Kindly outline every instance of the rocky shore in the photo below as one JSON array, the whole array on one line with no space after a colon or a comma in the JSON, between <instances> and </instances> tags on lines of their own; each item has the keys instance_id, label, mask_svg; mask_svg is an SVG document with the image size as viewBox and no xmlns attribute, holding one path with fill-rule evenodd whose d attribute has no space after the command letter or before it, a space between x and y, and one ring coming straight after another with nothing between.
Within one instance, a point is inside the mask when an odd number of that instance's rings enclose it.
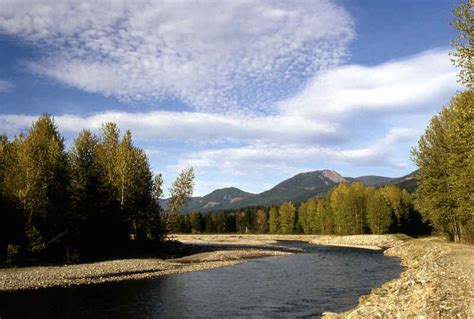
<instances>
[{"instance_id":1,"label":"rocky shore","mask_svg":"<svg viewBox=\"0 0 474 319\"><path fill-rule=\"evenodd\" d=\"M411 239L398 235L321 236L315 235L178 235L173 238L182 242L189 247L200 247L194 253L180 258L164 260L160 259L130 259L64 266L44 267L34 267L0 270L0 291L7 291L48 287L78 285L137 279L153 278L158 276L202 270L234 265L242 262L246 259L273 256L283 256L299 251L280 245L279 240L303 241L315 244L378 249L386 249L384 253L389 256L398 256L406 269L400 277L372 290L369 295L360 297L358 307L343 313L324 313L324 318L474 318L474 247L449 243L439 238Z\"/></svg>"},{"instance_id":2,"label":"rocky shore","mask_svg":"<svg viewBox=\"0 0 474 319\"><path fill-rule=\"evenodd\" d=\"M358 235L346 236L324 235L302 235L298 234L294 235L262 234L228 234L204 235L184 234L182 235L175 235L174 239L184 243L200 244L207 245L211 244L218 245L265 245L278 246L278 241L303 241L308 243L335 246L341 246L371 249L384 249L396 246L401 244L410 237L402 235Z\"/></svg>"},{"instance_id":3,"label":"rocky shore","mask_svg":"<svg viewBox=\"0 0 474 319\"><path fill-rule=\"evenodd\" d=\"M171 260L153 259L127 259L83 264L59 266L44 266L6 269L0 270L0 291L9 291L44 288L51 287L92 284L116 281L144 279L173 274L210 269L234 265L242 262L246 259L263 257L288 255L292 253L288 251L257 249L233 249L229 250L206 252Z\"/></svg>"},{"instance_id":4,"label":"rocky shore","mask_svg":"<svg viewBox=\"0 0 474 319\"><path fill-rule=\"evenodd\" d=\"M323 318L474 318L474 247L449 243L437 238L427 238L429 239L411 240L386 250L385 254L389 256L397 256L401 258L402 265L406 267L406 271L397 279L391 281L378 288L374 289L369 295L360 297L358 306L354 309L347 312L338 314L332 313L324 313Z\"/></svg>"}]
</instances>

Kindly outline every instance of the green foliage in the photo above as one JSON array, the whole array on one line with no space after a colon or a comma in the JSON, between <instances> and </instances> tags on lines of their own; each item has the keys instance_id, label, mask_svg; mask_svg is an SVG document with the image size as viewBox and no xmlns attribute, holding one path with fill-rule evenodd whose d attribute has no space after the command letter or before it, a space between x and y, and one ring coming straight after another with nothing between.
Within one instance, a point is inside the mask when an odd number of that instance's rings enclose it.
<instances>
[{"instance_id":1,"label":"green foliage","mask_svg":"<svg viewBox=\"0 0 474 319\"><path fill-rule=\"evenodd\" d=\"M458 34L456 38L452 43L455 50L452 54L454 57L453 61L456 66L460 68L459 79L460 82L466 85L471 89L473 89L474 73L474 13L473 15L474 7L474 1L468 0L468 3L461 3L455 7L453 12L454 16L452 26L456 28Z\"/></svg>"},{"instance_id":2,"label":"green foliage","mask_svg":"<svg viewBox=\"0 0 474 319\"><path fill-rule=\"evenodd\" d=\"M389 232L390 228L392 224L392 212L391 208L388 204L381 191L373 189L368 192L368 195L366 208L367 218L370 229L373 234L383 234Z\"/></svg>"},{"instance_id":3,"label":"green foliage","mask_svg":"<svg viewBox=\"0 0 474 319\"><path fill-rule=\"evenodd\" d=\"M418 208L433 225L436 230L447 233L453 240L458 241L472 242L474 238L473 216L474 206L473 196L474 192L474 186L472 182L474 178L474 139L474 93L471 89L455 96L448 105L438 115L433 117L428 127L418 143L418 148L412 150L412 155L416 164L420 169L416 204Z\"/></svg>"},{"instance_id":4,"label":"green foliage","mask_svg":"<svg viewBox=\"0 0 474 319\"><path fill-rule=\"evenodd\" d=\"M182 209L185 207L189 200L189 197L192 195L194 187L194 181L195 177L193 168L188 168L181 171L176 179L173 183L170 189L171 198L167 214L165 218L166 222L166 228L167 233L173 233L179 231L178 221L178 217ZM208 225L211 227L211 224Z\"/></svg>"},{"instance_id":5,"label":"green foliage","mask_svg":"<svg viewBox=\"0 0 474 319\"><path fill-rule=\"evenodd\" d=\"M296 211L295 207L292 202L284 202L280 207L278 211L279 212L280 224L280 233L285 234L291 234L295 232L296 218Z\"/></svg>"},{"instance_id":6,"label":"green foliage","mask_svg":"<svg viewBox=\"0 0 474 319\"><path fill-rule=\"evenodd\" d=\"M280 219L278 210L276 208L272 207L269 212L269 229L270 233L275 234L279 232L280 230Z\"/></svg>"},{"instance_id":7,"label":"green foliage","mask_svg":"<svg viewBox=\"0 0 474 319\"><path fill-rule=\"evenodd\" d=\"M257 230L258 233L267 233L268 231L268 220L266 212L262 209L259 209L256 214L256 218Z\"/></svg>"},{"instance_id":8,"label":"green foliage","mask_svg":"<svg viewBox=\"0 0 474 319\"><path fill-rule=\"evenodd\" d=\"M232 210L202 214L195 212L189 215L179 215L180 232L187 233L235 233L255 233L290 234L294 233L317 234L338 234L345 235L360 231L364 233L376 233L401 232L416 235L429 233L429 230L421 220L419 214L414 208L410 194L406 191L392 185L379 189L364 186L358 183L337 186L324 197L310 199L300 204L298 209L290 202L283 203L278 209L273 207L268 210L262 207L251 207L241 211L232 211ZM342 216L335 214L336 209L348 209L347 218L339 212Z\"/></svg>"},{"instance_id":9,"label":"green foliage","mask_svg":"<svg viewBox=\"0 0 474 319\"><path fill-rule=\"evenodd\" d=\"M99 138L87 130L82 131L75 140L69 152L65 152L63 139L58 132L52 117L44 114L34 122L27 134L20 134L10 142L4 135L0 136L0 241L0 251L3 257L11 253L11 245L19 247L16 261L27 260L68 260L75 263L80 256L90 257L107 255L125 251L134 242L140 243L144 241L158 243L163 237L158 200L162 193L161 188L162 182L161 177L154 181L145 153L133 144L131 132L127 131L121 140L119 128L113 123L104 124Z\"/></svg>"},{"instance_id":10,"label":"green foliage","mask_svg":"<svg viewBox=\"0 0 474 319\"><path fill-rule=\"evenodd\" d=\"M27 226L27 228L25 232L25 236L28 242L28 244L27 248L29 252L34 253L40 253L45 247L45 243L41 234L34 226Z\"/></svg>"},{"instance_id":11,"label":"green foliage","mask_svg":"<svg viewBox=\"0 0 474 319\"><path fill-rule=\"evenodd\" d=\"M10 267L15 265L18 263L20 247L17 245L13 245L9 244L7 247L7 251L6 256L5 265Z\"/></svg>"}]
</instances>

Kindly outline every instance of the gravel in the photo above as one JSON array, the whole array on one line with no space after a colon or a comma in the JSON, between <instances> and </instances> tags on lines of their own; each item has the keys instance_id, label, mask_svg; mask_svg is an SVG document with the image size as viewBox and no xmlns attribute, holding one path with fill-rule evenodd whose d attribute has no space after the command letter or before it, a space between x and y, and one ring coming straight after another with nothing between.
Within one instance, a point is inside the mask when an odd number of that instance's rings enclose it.
<instances>
[{"instance_id":1,"label":"gravel","mask_svg":"<svg viewBox=\"0 0 474 319\"><path fill-rule=\"evenodd\" d=\"M353 310L343 313L325 313L323 318L474 318L474 247L449 243L435 238L412 240L384 251L387 256L399 256L406 269L399 278L391 281L378 288L373 289L369 295L360 297L358 306Z\"/></svg>"},{"instance_id":2,"label":"gravel","mask_svg":"<svg viewBox=\"0 0 474 319\"><path fill-rule=\"evenodd\" d=\"M235 250L217 251L198 254L173 260L149 259L126 259L84 264L46 267L45 266L5 269L0 270L0 291L8 291L45 288L50 287L93 284L116 281L152 278L165 275L203 270L234 265L242 262L246 259L261 257L290 255L290 252L255 249L248 249L244 250Z\"/></svg>"}]
</instances>

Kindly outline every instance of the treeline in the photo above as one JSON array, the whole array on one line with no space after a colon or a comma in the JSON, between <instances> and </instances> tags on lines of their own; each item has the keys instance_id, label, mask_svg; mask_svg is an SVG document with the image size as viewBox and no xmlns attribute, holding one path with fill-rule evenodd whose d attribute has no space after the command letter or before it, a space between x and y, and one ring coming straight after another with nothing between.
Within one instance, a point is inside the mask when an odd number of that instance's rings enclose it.
<instances>
[{"instance_id":1,"label":"treeline","mask_svg":"<svg viewBox=\"0 0 474 319\"><path fill-rule=\"evenodd\" d=\"M343 235L372 233L376 234L400 232L415 235L425 234L430 232L429 226L423 222L421 217L414 207L412 197L408 192L395 186L388 186L378 189L367 187L360 183L349 184L343 183L333 188L326 196L319 198L314 198L302 203L297 207L291 202L286 202L279 206L267 209L263 207L248 208L242 211L229 211L203 214L198 212L180 216L180 232L185 233L259 233L288 234L302 233L307 234L338 234Z\"/></svg>"},{"instance_id":2,"label":"treeline","mask_svg":"<svg viewBox=\"0 0 474 319\"><path fill-rule=\"evenodd\" d=\"M59 133L51 116L44 115L34 122L27 134L21 134L9 141L6 135L0 137L0 262L10 265L22 262L64 260L73 262L83 258L94 258L126 253L133 249L159 245L165 234L167 224L172 224L172 218L162 220L158 199L162 194L162 175L153 176L145 152L133 144L131 132L127 131L121 136L119 128L113 123L104 124L98 136L87 130L83 130L74 141L69 151L65 150L64 139ZM179 209L188 194L192 182L184 192L178 179L171 194L175 197L174 211Z\"/></svg>"},{"instance_id":3,"label":"treeline","mask_svg":"<svg viewBox=\"0 0 474 319\"><path fill-rule=\"evenodd\" d=\"M454 18L452 25L458 30L458 35L452 43L455 50L452 54L454 64L460 68L459 82L467 86L467 91L457 93L440 113L432 118L423 136L419 140L417 148L412 151L413 160L419 168L419 178L416 202L416 206L431 223L436 231L448 235L450 239L457 242L474 243L474 90L474 14L474 1L468 1L457 5L454 10Z\"/></svg>"}]
</instances>

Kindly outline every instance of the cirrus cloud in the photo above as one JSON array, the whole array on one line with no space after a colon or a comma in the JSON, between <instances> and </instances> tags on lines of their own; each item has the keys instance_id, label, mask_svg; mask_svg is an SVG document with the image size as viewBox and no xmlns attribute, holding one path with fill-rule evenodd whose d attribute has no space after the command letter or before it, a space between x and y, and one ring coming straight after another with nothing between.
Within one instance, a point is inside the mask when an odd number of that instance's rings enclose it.
<instances>
[{"instance_id":1,"label":"cirrus cloud","mask_svg":"<svg viewBox=\"0 0 474 319\"><path fill-rule=\"evenodd\" d=\"M10 92L9 91L15 86L10 82L5 80L1 80L0 78L0 93Z\"/></svg>"},{"instance_id":2,"label":"cirrus cloud","mask_svg":"<svg viewBox=\"0 0 474 319\"><path fill-rule=\"evenodd\" d=\"M30 69L38 74L48 76L68 85L90 92L116 97L122 100L157 100L173 98L181 100L196 110L210 112L271 113L275 102L296 92L319 70L334 66L344 60L347 45L354 37L352 18L345 10L329 1L293 1L289 3L281 1L148 1L60 1L44 0L31 2L4 0L0 13L0 33L15 36L46 49L43 59L26 62Z\"/></svg>"}]
</instances>

